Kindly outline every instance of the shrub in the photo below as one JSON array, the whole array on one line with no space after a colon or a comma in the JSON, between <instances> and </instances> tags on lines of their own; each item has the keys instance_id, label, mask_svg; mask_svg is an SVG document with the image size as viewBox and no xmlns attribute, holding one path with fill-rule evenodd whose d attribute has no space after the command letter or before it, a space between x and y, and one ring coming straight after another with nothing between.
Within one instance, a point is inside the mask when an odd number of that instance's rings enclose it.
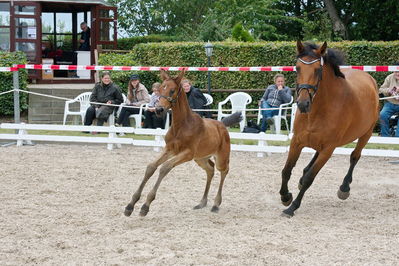
<instances>
[{"instance_id":1,"label":"shrub","mask_svg":"<svg viewBox=\"0 0 399 266\"><path fill-rule=\"evenodd\" d=\"M27 60L25 54L22 52L10 52L0 51L0 66L5 67L10 67L14 64L26 64ZM0 115L10 115L14 114L14 98L13 93L9 93L0 96ZM0 93L3 92L8 91L13 89L13 72L0 72L0 81L1 79L0 88ZM27 88L27 70L19 70L19 88L23 90ZM27 103L28 95L25 93L20 93L20 110L22 111L27 110L28 106Z\"/></svg>"},{"instance_id":2,"label":"shrub","mask_svg":"<svg viewBox=\"0 0 399 266\"><path fill-rule=\"evenodd\" d=\"M136 45L129 54L119 55L101 54L100 59L101 64L112 65L143 66L207 66L207 59L204 49L204 43L198 42L170 42L168 43L149 43ZM296 42L215 42L211 61L213 66L223 66L227 67L238 66L291 66L295 64L296 54ZM362 41L346 42L329 42L327 47L339 49L344 53L347 65L390 65L399 59L399 41L387 42L370 42ZM212 89L236 89L240 90L265 88L268 84L272 84L275 72L211 72ZM203 89L207 88L207 72L187 72L186 77L193 81L194 86ZM158 72L143 71L139 73L142 77L142 81L148 89L153 82L159 81ZM288 87L295 88L295 72L284 72ZM370 72L380 86L388 74L387 72ZM214 98L213 108L217 107L217 102L221 101L226 98L229 93L211 94ZM257 108L257 103L263 93L252 93L253 102L248 108ZM129 74L121 78L121 82L127 84Z\"/></svg>"},{"instance_id":3,"label":"shrub","mask_svg":"<svg viewBox=\"0 0 399 266\"><path fill-rule=\"evenodd\" d=\"M157 35L150 35L146 36L138 36L118 39L118 49L125 50L129 50L133 49L134 46L141 43L162 42L168 42L183 41L183 39L179 37L175 36Z\"/></svg>"}]
</instances>

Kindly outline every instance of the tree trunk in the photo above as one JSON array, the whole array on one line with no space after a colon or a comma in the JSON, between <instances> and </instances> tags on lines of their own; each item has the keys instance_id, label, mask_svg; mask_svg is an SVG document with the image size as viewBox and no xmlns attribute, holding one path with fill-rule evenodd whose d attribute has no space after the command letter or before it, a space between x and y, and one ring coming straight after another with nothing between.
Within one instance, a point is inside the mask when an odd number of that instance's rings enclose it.
<instances>
[{"instance_id":1,"label":"tree trunk","mask_svg":"<svg viewBox=\"0 0 399 266\"><path fill-rule=\"evenodd\" d=\"M333 31L340 36L345 40L348 38L347 28L346 27L338 15L337 11L334 4L333 0L323 0L324 3L333 25Z\"/></svg>"}]
</instances>

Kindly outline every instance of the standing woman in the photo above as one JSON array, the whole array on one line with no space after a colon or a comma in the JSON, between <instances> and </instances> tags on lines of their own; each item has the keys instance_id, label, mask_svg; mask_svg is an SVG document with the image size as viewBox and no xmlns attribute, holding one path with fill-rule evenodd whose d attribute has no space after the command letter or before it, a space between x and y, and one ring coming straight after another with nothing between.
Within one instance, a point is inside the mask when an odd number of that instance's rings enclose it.
<instances>
[{"instance_id":1,"label":"standing woman","mask_svg":"<svg viewBox=\"0 0 399 266\"><path fill-rule=\"evenodd\" d=\"M101 82L97 83L93 89L92 93L90 97L90 102L95 102L102 103L120 105L123 101L123 97L118 86L112 82L109 72L102 72L101 77ZM84 125L91 125L96 117L97 119L97 125L102 126L109 116L114 110L115 107L111 106L101 105L92 104L86 111Z\"/></svg>"},{"instance_id":2,"label":"standing woman","mask_svg":"<svg viewBox=\"0 0 399 266\"><path fill-rule=\"evenodd\" d=\"M133 74L130 78L128 89L128 94L126 102L126 105L135 107L137 108L133 108L123 107L118 118L118 124L126 127L130 126L129 116L133 114L138 114L141 104L148 103L150 102L150 97L148 91L144 85L140 83L140 78L138 74Z\"/></svg>"},{"instance_id":3,"label":"standing woman","mask_svg":"<svg viewBox=\"0 0 399 266\"><path fill-rule=\"evenodd\" d=\"M277 108L282 104L290 102L291 98L291 91L289 87L285 86L285 79L283 74L276 74L274 77L274 84L268 86L265 91L260 103L262 109L267 108ZM273 116L278 115L278 109L272 110L262 110L262 114L263 118L262 117L261 131L264 132L266 131L268 124L271 125L274 123Z\"/></svg>"}]
</instances>

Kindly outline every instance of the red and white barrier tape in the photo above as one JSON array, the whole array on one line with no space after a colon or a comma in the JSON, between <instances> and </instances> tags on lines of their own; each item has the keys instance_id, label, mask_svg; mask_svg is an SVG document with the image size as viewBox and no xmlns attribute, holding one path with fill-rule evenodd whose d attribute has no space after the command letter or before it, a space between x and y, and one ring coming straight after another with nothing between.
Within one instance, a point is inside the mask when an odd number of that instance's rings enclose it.
<instances>
[{"instance_id":1,"label":"red and white barrier tape","mask_svg":"<svg viewBox=\"0 0 399 266\"><path fill-rule=\"evenodd\" d=\"M184 69L188 71L211 71L215 72L222 71L251 71L255 72L270 71L296 71L294 66L270 66L248 67L160 67L152 66L148 67L142 66L105 66L83 65L61 65L22 64L18 65L14 65L14 67L0 67L0 72L4 72L15 71L19 69L53 70L104 70L127 71L158 71L162 69L169 71L180 71ZM369 72L374 72L399 71L399 66L340 66L341 69L357 69Z\"/></svg>"}]
</instances>

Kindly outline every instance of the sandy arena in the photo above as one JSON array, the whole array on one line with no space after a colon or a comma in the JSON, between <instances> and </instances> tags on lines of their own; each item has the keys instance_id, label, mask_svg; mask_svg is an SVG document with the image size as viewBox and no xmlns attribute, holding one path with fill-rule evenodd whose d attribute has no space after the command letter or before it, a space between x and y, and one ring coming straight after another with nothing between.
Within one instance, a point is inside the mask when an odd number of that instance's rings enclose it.
<instances>
[{"instance_id":1,"label":"sandy arena","mask_svg":"<svg viewBox=\"0 0 399 266\"><path fill-rule=\"evenodd\" d=\"M92 146L38 144L34 146L1 148L0 157L1 192L0 197L0 265L50 264L55 265L267 265L399 265L399 165L389 163L394 158L362 157L354 171L354 178L349 199L341 202L335 195L349 166L349 156L333 156L319 174L305 196L301 207L291 219L279 216L285 207L280 203L279 191L281 179L280 174L286 159L286 154L274 154L269 157L257 158L255 153L232 152L230 172L225 182L222 205L218 214L210 212L219 181L219 172L215 177L206 209L198 210L191 209L201 200L205 184L205 172L192 162L176 167L163 181L147 217L139 217L138 212L149 190L156 180L156 175L150 180L131 217L125 217L122 212L142 179L147 163L159 154L149 148L129 147L108 151L104 145ZM295 197L298 192L297 185L302 170L311 158L311 154L302 154L293 173L289 186Z\"/></svg>"}]
</instances>

